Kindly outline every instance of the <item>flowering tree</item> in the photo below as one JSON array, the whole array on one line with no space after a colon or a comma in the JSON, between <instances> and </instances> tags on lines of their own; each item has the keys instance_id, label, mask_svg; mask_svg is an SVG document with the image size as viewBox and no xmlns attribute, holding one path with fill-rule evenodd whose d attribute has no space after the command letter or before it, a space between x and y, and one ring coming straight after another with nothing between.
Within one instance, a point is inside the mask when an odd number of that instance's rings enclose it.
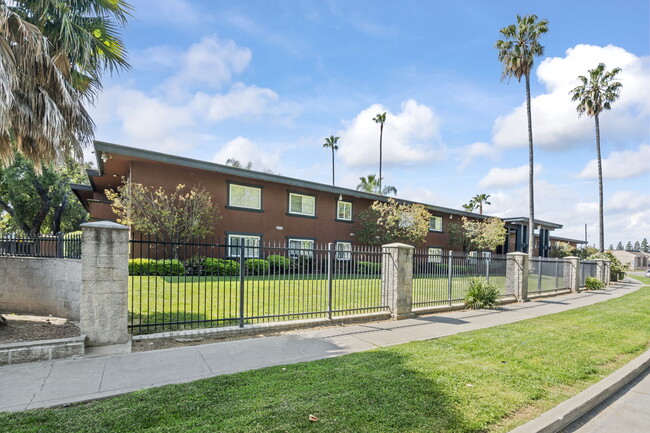
<instances>
[{"instance_id":1,"label":"flowering tree","mask_svg":"<svg viewBox=\"0 0 650 433\"><path fill-rule=\"evenodd\" d=\"M462 216L462 224L469 242L470 248L480 249L495 250L498 246L503 245L507 232L504 221L495 217L488 218L485 220L471 220Z\"/></svg>"},{"instance_id":2,"label":"flowering tree","mask_svg":"<svg viewBox=\"0 0 650 433\"><path fill-rule=\"evenodd\" d=\"M380 245L395 242L402 242L407 244L416 245L423 243L427 235L431 216L422 204L401 204L390 197L386 203L375 201L370 208L360 214L361 228L356 232L361 242L368 245Z\"/></svg>"}]
</instances>

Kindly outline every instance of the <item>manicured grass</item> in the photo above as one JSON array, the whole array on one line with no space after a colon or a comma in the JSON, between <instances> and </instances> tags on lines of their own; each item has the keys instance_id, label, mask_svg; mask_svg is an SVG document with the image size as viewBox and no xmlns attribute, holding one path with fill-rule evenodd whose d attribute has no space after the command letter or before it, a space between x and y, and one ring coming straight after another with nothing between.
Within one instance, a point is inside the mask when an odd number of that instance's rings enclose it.
<instances>
[{"instance_id":1,"label":"manicured grass","mask_svg":"<svg viewBox=\"0 0 650 433\"><path fill-rule=\"evenodd\" d=\"M5 431L38 432L410 432L505 432L584 389L648 349L650 341L650 286L628 295L590 306L557 314L423 342L417 342L324 360L269 368L143 391L120 397L63 408L0 415L0 423ZM307 421L310 413L319 418L317 422Z\"/></svg>"}]
</instances>

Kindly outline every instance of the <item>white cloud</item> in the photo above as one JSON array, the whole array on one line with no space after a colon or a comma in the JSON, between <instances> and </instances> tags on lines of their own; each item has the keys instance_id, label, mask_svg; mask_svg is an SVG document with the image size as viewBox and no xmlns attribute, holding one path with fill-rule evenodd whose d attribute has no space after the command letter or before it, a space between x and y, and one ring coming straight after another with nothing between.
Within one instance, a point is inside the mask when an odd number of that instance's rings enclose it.
<instances>
[{"instance_id":1,"label":"white cloud","mask_svg":"<svg viewBox=\"0 0 650 433\"><path fill-rule=\"evenodd\" d=\"M475 159L482 159L486 158L492 161L494 161L498 159L500 155L500 150L484 142L476 142L462 147L459 150L459 155L457 159L459 160L458 171L463 171L474 162Z\"/></svg>"},{"instance_id":2,"label":"white cloud","mask_svg":"<svg viewBox=\"0 0 650 433\"><path fill-rule=\"evenodd\" d=\"M529 174L529 165L523 165L515 168L491 168L486 176L479 181L479 187L484 188L495 188L516 186L522 183L527 182ZM535 164L534 171L535 175L538 175L542 170L542 164Z\"/></svg>"},{"instance_id":3,"label":"white cloud","mask_svg":"<svg viewBox=\"0 0 650 433\"><path fill-rule=\"evenodd\" d=\"M414 100L408 100L402 103L400 113L392 113L380 104L374 104L362 111L347 125L346 129L337 133L341 137L339 155L344 163L355 166L374 164L379 161L379 126L372 119L379 113L387 112L383 133L383 163L410 163L423 162L442 158L444 154L444 147L441 142L439 131L439 118L429 106L419 104Z\"/></svg>"},{"instance_id":4,"label":"white cloud","mask_svg":"<svg viewBox=\"0 0 650 433\"><path fill-rule=\"evenodd\" d=\"M225 164L228 159L233 158L241 162L244 166L249 162L253 162L253 169L257 171L261 171L269 169L276 173L280 172L281 159L278 152L266 152L263 147L255 143L250 140L240 136L226 143L212 158L213 162L221 164Z\"/></svg>"},{"instance_id":5,"label":"white cloud","mask_svg":"<svg viewBox=\"0 0 650 433\"><path fill-rule=\"evenodd\" d=\"M203 93L196 93L193 103L194 109L200 112L204 112L208 120L216 122L229 118L250 115L257 115L268 111L270 106L279 100L279 95L270 89L262 88L255 86L246 86L241 83L235 83L229 92L225 94L220 94L210 95Z\"/></svg>"},{"instance_id":6,"label":"white cloud","mask_svg":"<svg viewBox=\"0 0 650 433\"><path fill-rule=\"evenodd\" d=\"M603 178L608 179L626 179L642 175L650 172L650 145L642 144L637 151L618 151L611 152L607 158L602 159ZM578 176L578 178L585 179L597 179L597 160L595 159L590 161Z\"/></svg>"},{"instance_id":7,"label":"white cloud","mask_svg":"<svg viewBox=\"0 0 650 433\"><path fill-rule=\"evenodd\" d=\"M612 110L601 114L601 125L609 137L620 135L626 137L647 135L647 126L650 115L650 57L639 57L621 48L610 45L603 47L588 45L578 45L566 51L566 57L545 58L536 70L538 80L546 87L546 93L534 97L531 102L535 145L551 149L558 149L574 146L577 141L593 140L594 130L593 120L586 116L579 118L576 109L576 103L571 101L569 93L578 83L577 79L578 75L587 75L587 71L596 67L600 61L605 63L608 70L619 66L623 71L616 77L623 85L620 99L612 105ZM496 119L493 129L493 143L499 147L505 148L524 147L528 144L527 131L526 108L525 102L509 114Z\"/></svg>"}]
</instances>

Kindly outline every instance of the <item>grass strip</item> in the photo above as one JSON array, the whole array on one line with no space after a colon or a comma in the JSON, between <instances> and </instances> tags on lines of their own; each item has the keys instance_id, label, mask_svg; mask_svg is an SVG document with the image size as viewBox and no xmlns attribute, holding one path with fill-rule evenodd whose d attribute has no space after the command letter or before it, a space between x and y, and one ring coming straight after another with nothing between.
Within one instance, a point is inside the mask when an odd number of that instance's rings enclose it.
<instances>
[{"instance_id":1,"label":"grass strip","mask_svg":"<svg viewBox=\"0 0 650 433\"><path fill-rule=\"evenodd\" d=\"M0 423L4 431L29 432L410 432L505 432L585 389L648 349L650 341L650 286L633 293L586 307L515 323L422 342L417 342L324 360L264 369L142 391L119 397L63 408L0 414ZM319 419L314 422L307 420L311 413Z\"/></svg>"}]
</instances>

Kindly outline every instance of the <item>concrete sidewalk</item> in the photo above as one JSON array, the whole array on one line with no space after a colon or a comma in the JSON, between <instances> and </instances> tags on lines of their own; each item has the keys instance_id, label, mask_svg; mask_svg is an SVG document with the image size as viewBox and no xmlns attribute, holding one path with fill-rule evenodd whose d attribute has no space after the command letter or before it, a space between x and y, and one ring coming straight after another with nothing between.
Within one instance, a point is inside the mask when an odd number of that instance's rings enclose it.
<instances>
[{"instance_id":1,"label":"concrete sidewalk","mask_svg":"<svg viewBox=\"0 0 650 433\"><path fill-rule=\"evenodd\" d=\"M0 387L3 391L3 397L0 401L0 411L15 411L53 406L107 397L168 384L189 382L194 380L259 368L321 359L419 340L426 340L477 329L485 328L578 308L625 295L643 286L639 282L632 281L613 285L606 290L566 295L518 304L510 304L498 310L473 310L453 312L405 320L329 328L286 335L225 342L164 350L66 360L13 365L0 367Z\"/></svg>"}]
</instances>

